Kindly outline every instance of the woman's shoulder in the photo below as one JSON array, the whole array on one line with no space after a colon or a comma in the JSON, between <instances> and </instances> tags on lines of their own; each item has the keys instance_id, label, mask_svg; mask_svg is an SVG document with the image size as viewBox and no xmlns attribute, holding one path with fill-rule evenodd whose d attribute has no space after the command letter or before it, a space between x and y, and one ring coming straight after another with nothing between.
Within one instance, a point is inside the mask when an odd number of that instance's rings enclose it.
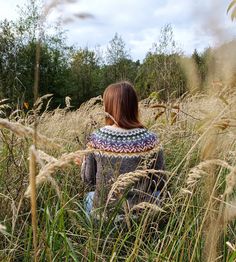
<instances>
[{"instance_id":1,"label":"woman's shoulder","mask_svg":"<svg viewBox=\"0 0 236 262\"><path fill-rule=\"evenodd\" d=\"M148 142L151 138L154 142L154 140L158 140L158 135L155 133L150 131L146 128L140 128L126 129L114 126L107 125L100 128L93 132L90 137L90 141L97 138L106 140L107 141L121 141L119 142L126 141L134 141L139 140L145 142L147 138Z\"/></svg>"},{"instance_id":2,"label":"woman's shoulder","mask_svg":"<svg viewBox=\"0 0 236 262\"><path fill-rule=\"evenodd\" d=\"M154 148L159 142L158 136L154 133L145 128L141 128L125 129L119 127L111 126L105 126L100 128L91 134L88 145L93 148L111 152L122 153L130 153L143 152L148 151Z\"/></svg>"}]
</instances>

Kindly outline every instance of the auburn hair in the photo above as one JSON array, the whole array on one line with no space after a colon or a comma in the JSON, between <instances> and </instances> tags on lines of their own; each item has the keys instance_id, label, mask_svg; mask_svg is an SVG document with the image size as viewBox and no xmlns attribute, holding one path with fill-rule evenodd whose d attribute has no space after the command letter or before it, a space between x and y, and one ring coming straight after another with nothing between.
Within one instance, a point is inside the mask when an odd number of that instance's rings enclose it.
<instances>
[{"instance_id":1,"label":"auburn hair","mask_svg":"<svg viewBox=\"0 0 236 262\"><path fill-rule=\"evenodd\" d=\"M109 125L118 124L119 127L127 129L138 128L143 128L144 126L140 123L139 119L138 100L137 95L133 86L129 82L125 81L109 85L105 90L103 96L103 100L105 108L105 112L109 114L105 119L106 124ZM110 114L113 117L109 117Z\"/></svg>"}]
</instances>

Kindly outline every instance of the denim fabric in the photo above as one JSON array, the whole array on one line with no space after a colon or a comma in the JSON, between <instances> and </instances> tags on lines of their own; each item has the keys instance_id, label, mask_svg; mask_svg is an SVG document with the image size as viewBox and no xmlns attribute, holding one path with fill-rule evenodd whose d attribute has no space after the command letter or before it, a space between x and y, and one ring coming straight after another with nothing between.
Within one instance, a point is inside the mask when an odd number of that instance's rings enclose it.
<instances>
[{"instance_id":1,"label":"denim fabric","mask_svg":"<svg viewBox=\"0 0 236 262\"><path fill-rule=\"evenodd\" d=\"M92 210L93 205L94 195L94 193L96 192L92 191L88 193L87 194L85 198L84 205L85 203L85 210L88 215L90 215L90 214Z\"/></svg>"}]
</instances>

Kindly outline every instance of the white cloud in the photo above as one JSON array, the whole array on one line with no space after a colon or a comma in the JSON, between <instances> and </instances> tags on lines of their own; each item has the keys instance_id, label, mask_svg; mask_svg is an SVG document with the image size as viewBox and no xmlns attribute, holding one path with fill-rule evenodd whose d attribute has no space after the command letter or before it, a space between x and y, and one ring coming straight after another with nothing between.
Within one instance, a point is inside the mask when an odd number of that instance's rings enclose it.
<instances>
[{"instance_id":1,"label":"white cloud","mask_svg":"<svg viewBox=\"0 0 236 262\"><path fill-rule=\"evenodd\" d=\"M62 5L57 12L53 12L50 17L51 21L58 17L61 19L74 18L74 14L83 13L91 13L95 18L82 20L76 19L72 22L63 26L68 30L68 34L69 43L76 43L82 47L86 46L91 47L98 45L105 47L112 38L116 32L121 35L131 52L134 59L142 59L152 46L153 43L158 41L161 27L170 22L173 27L175 40L179 45L187 54L191 54L195 47L201 51L205 47L219 43L230 38L235 37L235 29L236 25L231 22L229 17L226 13L227 6L230 2L227 0L200 0L196 1L192 0L132 0L79 0L74 4ZM22 5L26 0L9 0L1 5L0 15L11 18L17 14L12 11L17 4Z\"/></svg>"},{"instance_id":2,"label":"white cloud","mask_svg":"<svg viewBox=\"0 0 236 262\"><path fill-rule=\"evenodd\" d=\"M14 20L17 16L19 9L18 11L17 5L22 6L25 4L26 0L8 0L1 3L0 12L0 18L1 20L5 19Z\"/></svg>"}]
</instances>

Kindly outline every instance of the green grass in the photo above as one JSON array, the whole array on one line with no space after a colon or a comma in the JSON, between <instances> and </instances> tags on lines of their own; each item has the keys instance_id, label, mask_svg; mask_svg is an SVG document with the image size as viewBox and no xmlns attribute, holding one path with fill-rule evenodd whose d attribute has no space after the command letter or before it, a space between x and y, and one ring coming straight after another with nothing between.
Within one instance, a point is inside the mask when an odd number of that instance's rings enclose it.
<instances>
[{"instance_id":1,"label":"green grass","mask_svg":"<svg viewBox=\"0 0 236 262\"><path fill-rule=\"evenodd\" d=\"M221 201L220 196L224 193L228 171L224 168L213 168L214 172L212 179L215 190L212 198L208 198L214 188L209 184L210 171L208 176L202 175L194 187L190 188L192 194L182 193L181 188L188 188L186 182L190 170L201 162L201 145L197 144L192 150L193 146L201 135L194 124L181 126L177 124L173 127L167 124L156 130L160 135L163 144L167 171L174 172L170 176L168 181L166 197L162 206L166 213L154 212L148 209L140 213L139 217L129 216L130 226L125 221L115 222L117 212L113 212L107 219L96 219L87 215L84 209L83 198L87 191L80 179L80 167L73 165L58 171L53 175L59 186L62 198L59 199L54 189L48 184L40 185L37 191L37 217L38 261L44 261L197 261L207 261L208 257L206 239L213 233L209 230L209 226L217 216ZM5 129L0 135L1 142L0 171L0 224L7 226L7 233L0 232L0 261L32 261L34 252L29 200L23 197L28 183L28 149L31 143L29 139L17 137ZM223 225L219 233L219 238L217 249L218 261L236 261L236 252L226 244L227 240L234 246L236 238L236 223L232 221ZM71 132L66 133L66 129L59 131L64 134L63 141L67 144L60 150L50 149L46 152L55 156L59 156L65 152L76 151L79 147L75 139L70 139ZM235 152L235 143L231 140L230 147L222 149L218 157L227 161L230 165L235 166L235 158L226 158L229 151ZM79 132L83 135L83 129L76 131L76 136ZM156 123L147 119L150 125ZM235 199L234 193L229 199ZM43 125L38 128L43 131ZM50 132L48 122L47 127Z\"/></svg>"}]
</instances>

